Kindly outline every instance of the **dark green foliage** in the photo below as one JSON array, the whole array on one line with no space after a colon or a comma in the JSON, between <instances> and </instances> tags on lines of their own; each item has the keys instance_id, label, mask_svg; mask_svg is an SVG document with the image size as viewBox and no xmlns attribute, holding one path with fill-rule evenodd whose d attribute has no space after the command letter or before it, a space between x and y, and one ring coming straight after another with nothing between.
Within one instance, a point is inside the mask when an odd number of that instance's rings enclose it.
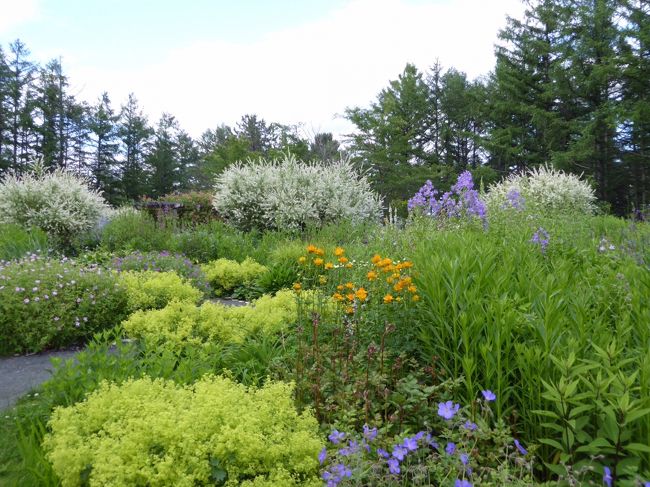
<instances>
[{"instance_id":1,"label":"dark green foliage","mask_svg":"<svg viewBox=\"0 0 650 487\"><path fill-rule=\"evenodd\" d=\"M46 233L38 229L32 229L26 230L18 225L10 224L0 224L0 260L5 260L20 259L28 254L35 253L45 256L48 252L48 239Z\"/></svg>"}]
</instances>

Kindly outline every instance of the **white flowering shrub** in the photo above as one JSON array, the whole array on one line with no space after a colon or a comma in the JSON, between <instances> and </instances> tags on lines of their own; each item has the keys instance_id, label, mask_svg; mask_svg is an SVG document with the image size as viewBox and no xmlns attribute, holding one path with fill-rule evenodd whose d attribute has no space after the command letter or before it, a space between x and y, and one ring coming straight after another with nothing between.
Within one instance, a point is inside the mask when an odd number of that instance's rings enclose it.
<instances>
[{"instance_id":1,"label":"white flowering shrub","mask_svg":"<svg viewBox=\"0 0 650 487\"><path fill-rule=\"evenodd\" d=\"M378 195L372 191L366 177L356 172L352 165L346 160L325 164L308 164L297 160L290 155L281 160L267 161L261 159L243 164L239 163L229 167L217 177L213 206L221 216L242 229L301 229L308 223L321 224L343 218L355 221L380 218L381 212L381 201Z\"/></svg>"},{"instance_id":2,"label":"white flowering shrub","mask_svg":"<svg viewBox=\"0 0 650 487\"><path fill-rule=\"evenodd\" d=\"M87 181L69 172L60 169L50 172L45 171L41 164L37 163L33 171L22 175L8 173L0 183L0 223L13 223L27 228L38 227L61 242L66 243L75 235L94 228L102 217L108 213L108 206L97 191L89 189Z\"/></svg>"},{"instance_id":3,"label":"white flowering shrub","mask_svg":"<svg viewBox=\"0 0 650 487\"><path fill-rule=\"evenodd\" d=\"M511 207L520 210L524 209L546 213L554 212L569 213L593 214L596 209L596 197L593 189L588 182L582 180L577 176L547 167L540 167L524 173L515 173L510 175L504 180L489 187L485 200L490 210L497 210Z\"/></svg>"}]
</instances>

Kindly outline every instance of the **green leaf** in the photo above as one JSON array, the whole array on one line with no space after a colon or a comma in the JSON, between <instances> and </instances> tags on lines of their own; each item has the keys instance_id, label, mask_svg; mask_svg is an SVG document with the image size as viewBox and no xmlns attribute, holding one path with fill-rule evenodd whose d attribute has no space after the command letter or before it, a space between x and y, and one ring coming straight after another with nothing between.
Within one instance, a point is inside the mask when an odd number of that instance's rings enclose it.
<instances>
[{"instance_id":1,"label":"green leaf","mask_svg":"<svg viewBox=\"0 0 650 487\"><path fill-rule=\"evenodd\" d=\"M539 443L545 444L557 449L557 450L564 451L564 447L557 441L552 439L543 438L538 440Z\"/></svg>"},{"instance_id":2,"label":"green leaf","mask_svg":"<svg viewBox=\"0 0 650 487\"><path fill-rule=\"evenodd\" d=\"M638 443L631 443L623 447L625 450L633 452L650 453L650 446L644 444Z\"/></svg>"}]
</instances>

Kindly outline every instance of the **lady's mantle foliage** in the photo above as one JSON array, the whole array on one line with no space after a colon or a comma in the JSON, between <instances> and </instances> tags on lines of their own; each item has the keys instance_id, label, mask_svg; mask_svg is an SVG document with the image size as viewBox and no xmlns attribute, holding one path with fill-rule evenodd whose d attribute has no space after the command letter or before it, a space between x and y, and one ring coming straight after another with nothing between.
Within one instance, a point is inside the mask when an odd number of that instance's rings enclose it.
<instances>
[{"instance_id":1,"label":"lady's mantle foliage","mask_svg":"<svg viewBox=\"0 0 650 487\"><path fill-rule=\"evenodd\" d=\"M267 161L263 159L232 165L217 177L213 207L226 219L243 229L299 229L308 224L321 224L343 218L358 221L368 219L378 219L381 213L381 200L371 189L368 180L354 169L350 162L343 160L326 164L310 164L299 161L289 155L282 160Z\"/></svg>"}]
</instances>

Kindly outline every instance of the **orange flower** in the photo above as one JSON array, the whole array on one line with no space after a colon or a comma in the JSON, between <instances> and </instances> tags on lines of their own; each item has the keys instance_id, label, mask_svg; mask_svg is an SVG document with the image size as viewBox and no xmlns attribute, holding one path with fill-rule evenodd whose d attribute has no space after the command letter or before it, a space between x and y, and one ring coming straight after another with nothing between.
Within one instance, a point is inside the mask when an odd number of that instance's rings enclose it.
<instances>
[{"instance_id":1,"label":"orange flower","mask_svg":"<svg viewBox=\"0 0 650 487\"><path fill-rule=\"evenodd\" d=\"M338 301L342 301L344 300L344 296L337 292L332 296L334 300Z\"/></svg>"},{"instance_id":2,"label":"orange flower","mask_svg":"<svg viewBox=\"0 0 650 487\"><path fill-rule=\"evenodd\" d=\"M298 261L300 264L304 264L306 261L307 260L305 256L300 256L302 257L299 257Z\"/></svg>"},{"instance_id":3,"label":"orange flower","mask_svg":"<svg viewBox=\"0 0 650 487\"><path fill-rule=\"evenodd\" d=\"M387 264L389 265L384 266L382 270L385 272L390 272L394 271L395 267L391 264Z\"/></svg>"},{"instance_id":4,"label":"orange flower","mask_svg":"<svg viewBox=\"0 0 650 487\"><path fill-rule=\"evenodd\" d=\"M341 284L339 285L337 285L337 289L338 291L342 291L344 288L345 287Z\"/></svg>"},{"instance_id":5,"label":"orange flower","mask_svg":"<svg viewBox=\"0 0 650 487\"><path fill-rule=\"evenodd\" d=\"M318 251L317 247L312 244L309 244L306 249L308 253L316 253L317 249Z\"/></svg>"},{"instance_id":6,"label":"orange flower","mask_svg":"<svg viewBox=\"0 0 650 487\"><path fill-rule=\"evenodd\" d=\"M378 254L376 254L372 257L371 262L374 264L378 264L381 260L382 259L380 255Z\"/></svg>"},{"instance_id":7,"label":"orange flower","mask_svg":"<svg viewBox=\"0 0 650 487\"><path fill-rule=\"evenodd\" d=\"M346 296L349 302L350 300L350 302L354 301L355 295L354 293L348 293Z\"/></svg>"},{"instance_id":8,"label":"orange flower","mask_svg":"<svg viewBox=\"0 0 650 487\"><path fill-rule=\"evenodd\" d=\"M420 299L419 295L416 294L412 296L412 301L416 302L420 300Z\"/></svg>"},{"instance_id":9,"label":"orange flower","mask_svg":"<svg viewBox=\"0 0 650 487\"><path fill-rule=\"evenodd\" d=\"M377 277L377 273L373 271L371 271L367 273L367 277L369 281L372 281L376 279Z\"/></svg>"},{"instance_id":10,"label":"orange flower","mask_svg":"<svg viewBox=\"0 0 650 487\"><path fill-rule=\"evenodd\" d=\"M402 267L405 268L409 268L413 267L413 263L409 261L405 261L402 263Z\"/></svg>"},{"instance_id":11,"label":"orange flower","mask_svg":"<svg viewBox=\"0 0 650 487\"><path fill-rule=\"evenodd\" d=\"M394 279L391 275L390 277L386 278L386 282L390 284L392 284L394 281Z\"/></svg>"},{"instance_id":12,"label":"orange flower","mask_svg":"<svg viewBox=\"0 0 650 487\"><path fill-rule=\"evenodd\" d=\"M302 288L301 284L299 283L294 283L293 285L293 289L296 291L300 291Z\"/></svg>"},{"instance_id":13,"label":"orange flower","mask_svg":"<svg viewBox=\"0 0 650 487\"><path fill-rule=\"evenodd\" d=\"M402 280L404 283L404 284L408 286L409 285L412 283L412 278L410 276L406 276L402 278Z\"/></svg>"},{"instance_id":14,"label":"orange flower","mask_svg":"<svg viewBox=\"0 0 650 487\"><path fill-rule=\"evenodd\" d=\"M333 263L329 262L327 262L324 267L326 270L330 270L334 267Z\"/></svg>"},{"instance_id":15,"label":"orange flower","mask_svg":"<svg viewBox=\"0 0 650 487\"><path fill-rule=\"evenodd\" d=\"M346 313L349 314L353 314L354 312L354 308L352 306L348 306L347 308L346 306Z\"/></svg>"},{"instance_id":16,"label":"orange flower","mask_svg":"<svg viewBox=\"0 0 650 487\"><path fill-rule=\"evenodd\" d=\"M393 287L393 289L397 292L401 292L404 286L404 285L402 281L398 281Z\"/></svg>"},{"instance_id":17,"label":"orange flower","mask_svg":"<svg viewBox=\"0 0 650 487\"><path fill-rule=\"evenodd\" d=\"M362 287L358 289L355 294L359 301L364 302L367 298L368 294L366 290Z\"/></svg>"},{"instance_id":18,"label":"orange flower","mask_svg":"<svg viewBox=\"0 0 650 487\"><path fill-rule=\"evenodd\" d=\"M343 257L339 257L338 260L340 263L344 264L348 262L348 259L346 257L342 256Z\"/></svg>"},{"instance_id":19,"label":"orange flower","mask_svg":"<svg viewBox=\"0 0 650 487\"><path fill-rule=\"evenodd\" d=\"M316 255L323 256L325 252L324 251L322 248L316 248L315 252L314 252Z\"/></svg>"},{"instance_id":20,"label":"orange flower","mask_svg":"<svg viewBox=\"0 0 650 487\"><path fill-rule=\"evenodd\" d=\"M340 257L345 253L345 251L344 249L340 247L336 247L336 248L334 252L335 256Z\"/></svg>"},{"instance_id":21,"label":"orange flower","mask_svg":"<svg viewBox=\"0 0 650 487\"><path fill-rule=\"evenodd\" d=\"M323 261L324 262L322 258L315 258L313 261L313 262L315 266L319 266L323 265Z\"/></svg>"},{"instance_id":22,"label":"orange flower","mask_svg":"<svg viewBox=\"0 0 650 487\"><path fill-rule=\"evenodd\" d=\"M416 293L417 291L417 287L415 285L411 285L408 287L408 291L412 293Z\"/></svg>"},{"instance_id":23,"label":"orange flower","mask_svg":"<svg viewBox=\"0 0 650 487\"><path fill-rule=\"evenodd\" d=\"M352 263L348 263L344 266L349 269L353 267L353 264Z\"/></svg>"},{"instance_id":24,"label":"orange flower","mask_svg":"<svg viewBox=\"0 0 650 487\"><path fill-rule=\"evenodd\" d=\"M392 295L390 294L388 294L384 296L383 301L385 304L389 304L393 302L394 299Z\"/></svg>"},{"instance_id":25,"label":"orange flower","mask_svg":"<svg viewBox=\"0 0 650 487\"><path fill-rule=\"evenodd\" d=\"M396 299L397 302L402 302L402 297L400 296L399 295Z\"/></svg>"},{"instance_id":26,"label":"orange flower","mask_svg":"<svg viewBox=\"0 0 650 487\"><path fill-rule=\"evenodd\" d=\"M345 287L349 289L353 289L354 288L354 284L350 282L349 282L345 284Z\"/></svg>"},{"instance_id":27,"label":"orange flower","mask_svg":"<svg viewBox=\"0 0 650 487\"><path fill-rule=\"evenodd\" d=\"M392 265L392 260L389 258L385 258L379 262L378 265L381 267L385 267L391 265Z\"/></svg>"}]
</instances>

